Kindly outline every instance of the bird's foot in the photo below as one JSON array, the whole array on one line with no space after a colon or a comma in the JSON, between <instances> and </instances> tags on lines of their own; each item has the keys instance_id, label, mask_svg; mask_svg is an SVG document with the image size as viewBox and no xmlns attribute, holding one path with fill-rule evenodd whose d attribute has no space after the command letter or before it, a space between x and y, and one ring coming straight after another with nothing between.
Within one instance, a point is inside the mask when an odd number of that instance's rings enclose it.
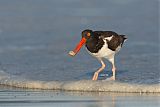
<instances>
[{"instance_id":1,"label":"bird's foot","mask_svg":"<svg viewBox=\"0 0 160 107\"><path fill-rule=\"evenodd\" d=\"M116 76L113 76L108 79L110 80L116 80L115 77Z\"/></svg>"}]
</instances>

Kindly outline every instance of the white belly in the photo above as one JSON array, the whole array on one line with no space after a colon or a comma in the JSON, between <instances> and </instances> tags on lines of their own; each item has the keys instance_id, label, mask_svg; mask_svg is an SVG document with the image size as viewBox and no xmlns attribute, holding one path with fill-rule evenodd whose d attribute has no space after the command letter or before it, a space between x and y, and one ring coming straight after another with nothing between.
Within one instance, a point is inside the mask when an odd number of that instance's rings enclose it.
<instances>
[{"instance_id":1,"label":"white belly","mask_svg":"<svg viewBox=\"0 0 160 107\"><path fill-rule=\"evenodd\" d=\"M89 51L88 50L89 54L90 54L95 57L100 58L105 58L109 59L113 58L115 54L119 51L121 47L119 47L115 50L117 51L111 51L113 50L109 49L107 43L105 43L101 49L96 53L92 53Z\"/></svg>"}]
</instances>

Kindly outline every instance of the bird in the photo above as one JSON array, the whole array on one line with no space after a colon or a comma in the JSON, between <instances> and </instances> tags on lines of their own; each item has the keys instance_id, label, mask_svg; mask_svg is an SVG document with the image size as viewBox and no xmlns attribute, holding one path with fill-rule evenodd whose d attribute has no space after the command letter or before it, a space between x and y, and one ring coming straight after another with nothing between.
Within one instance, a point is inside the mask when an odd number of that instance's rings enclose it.
<instances>
[{"instance_id":1,"label":"bird","mask_svg":"<svg viewBox=\"0 0 160 107\"><path fill-rule=\"evenodd\" d=\"M69 55L71 56L75 56L80 50L83 45L85 45L86 49L90 55L91 55L100 61L101 65L101 66L94 74L92 78L92 80L97 80L100 72L101 72L105 69L106 65L104 62L104 59L107 59L112 65L112 77L111 75L110 80L116 80L116 74L115 57L116 53L118 53L122 47L124 42L127 40L127 36L125 35L120 35L113 31L93 31L89 29L85 29L87 30L82 31L81 35L82 37L80 41L75 48L71 51L69 51Z\"/></svg>"}]
</instances>

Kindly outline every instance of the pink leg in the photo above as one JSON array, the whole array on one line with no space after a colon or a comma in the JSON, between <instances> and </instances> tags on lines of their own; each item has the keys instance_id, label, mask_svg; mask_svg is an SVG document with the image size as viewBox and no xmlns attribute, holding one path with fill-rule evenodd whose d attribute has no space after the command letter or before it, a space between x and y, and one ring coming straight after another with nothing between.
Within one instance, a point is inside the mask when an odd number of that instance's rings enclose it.
<instances>
[{"instance_id":1,"label":"pink leg","mask_svg":"<svg viewBox=\"0 0 160 107\"><path fill-rule=\"evenodd\" d=\"M93 77L92 80L97 80L98 78L99 73L103 70L104 70L105 66L106 66L103 61L104 60L100 59L101 64L102 64L101 68L100 68L95 72Z\"/></svg>"},{"instance_id":2,"label":"pink leg","mask_svg":"<svg viewBox=\"0 0 160 107\"><path fill-rule=\"evenodd\" d=\"M113 76L109 79L113 80L116 80L116 75L115 77L116 69L114 65L112 68L112 72Z\"/></svg>"},{"instance_id":3,"label":"pink leg","mask_svg":"<svg viewBox=\"0 0 160 107\"><path fill-rule=\"evenodd\" d=\"M113 76L109 79L113 80L116 80L116 68L114 62L114 56L113 58L109 60L112 64L112 72Z\"/></svg>"}]
</instances>

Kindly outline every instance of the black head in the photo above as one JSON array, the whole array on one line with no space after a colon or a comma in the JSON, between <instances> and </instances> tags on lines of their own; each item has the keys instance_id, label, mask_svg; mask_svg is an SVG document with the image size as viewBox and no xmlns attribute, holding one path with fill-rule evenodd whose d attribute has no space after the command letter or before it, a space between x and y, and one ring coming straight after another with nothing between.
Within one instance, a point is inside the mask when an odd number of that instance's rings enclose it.
<instances>
[{"instance_id":1,"label":"black head","mask_svg":"<svg viewBox=\"0 0 160 107\"><path fill-rule=\"evenodd\" d=\"M87 29L83 31L82 32L82 38L78 44L77 44L76 48L72 51L70 51L69 55L74 56L78 53L81 48L86 42L90 37L91 39L91 37L93 33L93 31L88 29Z\"/></svg>"},{"instance_id":2,"label":"black head","mask_svg":"<svg viewBox=\"0 0 160 107\"><path fill-rule=\"evenodd\" d=\"M88 29L87 29L83 31L82 32L82 38L89 39L92 35L93 31Z\"/></svg>"}]
</instances>

